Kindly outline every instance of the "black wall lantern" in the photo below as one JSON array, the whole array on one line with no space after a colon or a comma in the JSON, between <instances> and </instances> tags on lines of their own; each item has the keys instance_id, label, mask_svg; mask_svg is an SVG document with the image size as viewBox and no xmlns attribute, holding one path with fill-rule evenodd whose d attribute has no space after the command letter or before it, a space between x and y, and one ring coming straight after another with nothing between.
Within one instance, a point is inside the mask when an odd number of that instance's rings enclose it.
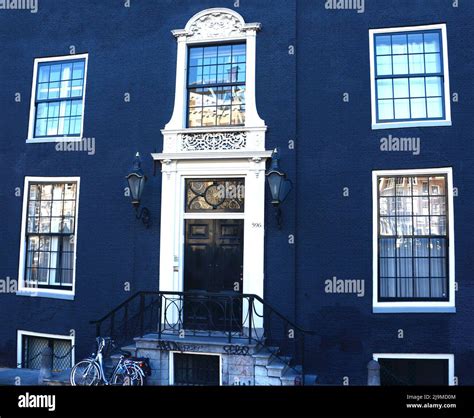
<instances>
[{"instance_id":1,"label":"black wall lantern","mask_svg":"<svg viewBox=\"0 0 474 418\"><path fill-rule=\"evenodd\" d=\"M279 164L280 157L278 147L273 151L271 165L266 174L268 184L270 188L272 200L272 204L275 209L276 218L277 220L278 228L281 229L282 220L281 215L281 203L285 200L292 188L292 182L287 177L285 173L280 169Z\"/></svg>"},{"instance_id":2,"label":"black wall lantern","mask_svg":"<svg viewBox=\"0 0 474 418\"><path fill-rule=\"evenodd\" d=\"M141 219L144 225L148 228L151 226L151 220L149 211L146 207L142 207L139 213L139 209L141 201L141 197L144 189L147 178L144 174L141 168L141 162L139 153L137 152L133 163L133 167L130 173L126 177L128 184L132 201L132 204L135 209L136 213L136 218Z\"/></svg>"}]
</instances>

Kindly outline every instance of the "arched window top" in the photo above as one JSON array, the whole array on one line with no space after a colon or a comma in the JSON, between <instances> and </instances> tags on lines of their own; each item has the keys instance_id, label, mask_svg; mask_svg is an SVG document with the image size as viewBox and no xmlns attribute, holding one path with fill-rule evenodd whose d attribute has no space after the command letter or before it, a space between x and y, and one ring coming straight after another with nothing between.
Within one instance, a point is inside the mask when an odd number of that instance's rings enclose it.
<instances>
[{"instance_id":1,"label":"arched window top","mask_svg":"<svg viewBox=\"0 0 474 418\"><path fill-rule=\"evenodd\" d=\"M171 31L175 37L185 37L188 42L210 42L224 40L229 40L246 39L246 31L258 31L261 27L261 23L246 23L242 16L238 13L230 9L224 8L210 8L202 11L196 14L189 20L184 29Z\"/></svg>"}]
</instances>

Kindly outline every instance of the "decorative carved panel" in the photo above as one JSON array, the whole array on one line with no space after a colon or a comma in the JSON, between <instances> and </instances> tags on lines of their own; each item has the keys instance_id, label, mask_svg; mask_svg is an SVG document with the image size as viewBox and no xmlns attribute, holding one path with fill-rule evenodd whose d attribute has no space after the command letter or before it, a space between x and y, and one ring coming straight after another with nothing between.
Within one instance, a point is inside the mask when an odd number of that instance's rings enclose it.
<instances>
[{"instance_id":1,"label":"decorative carved panel","mask_svg":"<svg viewBox=\"0 0 474 418\"><path fill-rule=\"evenodd\" d=\"M223 38L241 35L242 23L234 16L230 14L221 12L212 12L197 19L189 28L189 32L193 39L202 39Z\"/></svg>"},{"instance_id":2,"label":"decorative carved panel","mask_svg":"<svg viewBox=\"0 0 474 418\"><path fill-rule=\"evenodd\" d=\"M245 149L247 144L247 133L243 132L214 132L210 133L201 133L181 134L181 151L210 151L233 150L238 150Z\"/></svg>"}]
</instances>

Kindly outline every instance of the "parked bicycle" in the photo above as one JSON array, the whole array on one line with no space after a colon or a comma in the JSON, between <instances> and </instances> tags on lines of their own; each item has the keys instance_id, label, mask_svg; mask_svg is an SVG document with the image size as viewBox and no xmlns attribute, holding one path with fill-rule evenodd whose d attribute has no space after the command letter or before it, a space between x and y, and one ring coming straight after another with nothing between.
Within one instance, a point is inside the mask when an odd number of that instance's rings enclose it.
<instances>
[{"instance_id":1,"label":"parked bicycle","mask_svg":"<svg viewBox=\"0 0 474 418\"><path fill-rule=\"evenodd\" d=\"M70 376L70 382L72 386L96 386L101 384L106 385L133 386L143 386L146 379L151 373L148 359L142 358L132 357L131 352L120 350L120 357L118 362L113 369L111 376L107 378L104 368L104 350L107 344L112 348L116 348L111 338L96 337L97 347L97 352L90 357L80 361L72 368Z\"/></svg>"}]
</instances>

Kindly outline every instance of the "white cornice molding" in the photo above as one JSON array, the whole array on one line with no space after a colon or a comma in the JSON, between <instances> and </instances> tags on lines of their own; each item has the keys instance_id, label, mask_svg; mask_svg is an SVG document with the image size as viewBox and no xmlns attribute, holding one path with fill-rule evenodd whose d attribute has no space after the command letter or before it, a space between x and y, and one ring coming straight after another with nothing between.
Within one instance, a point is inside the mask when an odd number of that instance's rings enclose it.
<instances>
[{"instance_id":1,"label":"white cornice molding","mask_svg":"<svg viewBox=\"0 0 474 418\"><path fill-rule=\"evenodd\" d=\"M178 160L202 160L225 159L246 159L255 162L271 158L272 154L272 151L223 151L219 152L199 151L183 153L151 153L153 160L167 163Z\"/></svg>"}]
</instances>

